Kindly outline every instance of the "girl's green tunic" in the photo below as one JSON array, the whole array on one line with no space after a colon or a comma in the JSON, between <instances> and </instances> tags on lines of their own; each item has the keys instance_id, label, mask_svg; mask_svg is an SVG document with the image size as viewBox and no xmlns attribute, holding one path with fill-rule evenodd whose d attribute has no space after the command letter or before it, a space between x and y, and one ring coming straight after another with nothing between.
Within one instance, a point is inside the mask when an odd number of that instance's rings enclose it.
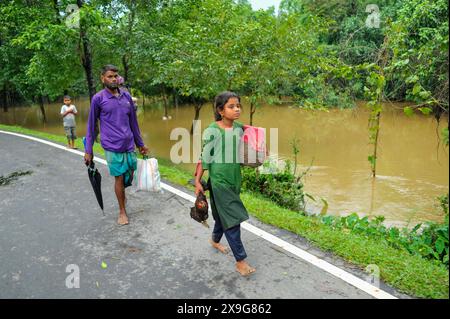
<instances>
[{"instance_id":1,"label":"girl's green tunic","mask_svg":"<svg viewBox=\"0 0 450 319\"><path fill-rule=\"evenodd\" d=\"M210 197L211 209L215 220L220 219L224 230L228 229L237 225L249 218L248 213L239 197L242 179L241 174L241 167L238 154L240 137L243 135L243 124L236 122L233 123L233 129L222 129L216 122L212 122L205 131L203 136L202 167L209 171Z\"/></svg>"}]
</instances>

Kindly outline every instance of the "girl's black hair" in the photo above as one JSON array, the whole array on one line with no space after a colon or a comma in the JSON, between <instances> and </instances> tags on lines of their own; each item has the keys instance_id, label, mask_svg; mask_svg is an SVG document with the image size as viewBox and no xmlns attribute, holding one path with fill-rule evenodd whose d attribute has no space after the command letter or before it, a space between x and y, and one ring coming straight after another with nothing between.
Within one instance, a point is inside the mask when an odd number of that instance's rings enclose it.
<instances>
[{"instance_id":1,"label":"girl's black hair","mask_svg":"<svg viewBox=\"0 0 450 319\"><path fill-rule=\"evenodd\" d=\"M218 121L222 120L222 116L220 115L219 111L223 111L225 105L229 100L231 98L237 98L240 104L240 96L233 92L227 91L221 93L215 97L214 108L214 112L215 120Z\"/></svg>"}]
</instances>

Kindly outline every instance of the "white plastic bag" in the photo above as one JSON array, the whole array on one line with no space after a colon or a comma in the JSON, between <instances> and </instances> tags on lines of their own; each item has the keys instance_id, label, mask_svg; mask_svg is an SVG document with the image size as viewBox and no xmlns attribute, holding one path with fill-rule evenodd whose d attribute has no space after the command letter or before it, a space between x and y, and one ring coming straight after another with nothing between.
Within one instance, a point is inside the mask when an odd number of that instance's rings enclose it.
<instances>
[{"instance_id":1,"label":"white plastic bag","mask_svg":"<svg viewBox=\"0 0 450 319\"><path fill-rule=\"evenodd\" d=\"M146 158L142 159L137 159L137 167L136 174L135 178L137 186L137 191L150 191L157 192L161 191L160 180L160 175L158 167L158 163L157 159L153 158Z\"/></svg>"}]
</instances>

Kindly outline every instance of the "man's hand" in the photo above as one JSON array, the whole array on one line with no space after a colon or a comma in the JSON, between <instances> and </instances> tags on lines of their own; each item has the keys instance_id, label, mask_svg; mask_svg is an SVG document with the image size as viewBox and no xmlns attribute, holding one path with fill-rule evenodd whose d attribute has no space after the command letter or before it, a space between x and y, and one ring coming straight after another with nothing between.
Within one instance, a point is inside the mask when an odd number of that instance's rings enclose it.
<instances>
[{"instance_id":1,"label":"man's hand","mask_svg":"<svg viewBox=\"0 0 450 319\"><path fill-rule=\"evenodd\" d=\"M141 155L147 155L149 151L147 147L145 145L143 146L138 148Z\"/></svg>"},{"instance_id":2,"label":"man's hand","mask_svg":"<svg viewBox=\"0 0 450 319\"><path fill-rule=\"evenodd\" d=\"M91 154L85 153L84 158L86 166L87 164L88 166L93 159L93 154Z\"/></svg>"}]
</instances>

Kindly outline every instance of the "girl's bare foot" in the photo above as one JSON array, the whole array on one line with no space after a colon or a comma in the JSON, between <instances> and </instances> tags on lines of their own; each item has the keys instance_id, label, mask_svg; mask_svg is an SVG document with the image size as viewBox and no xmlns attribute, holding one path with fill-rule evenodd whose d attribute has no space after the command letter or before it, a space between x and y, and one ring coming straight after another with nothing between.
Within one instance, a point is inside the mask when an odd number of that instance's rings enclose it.
<instances>
[{"instance_id":1,"label":"girl's bare foot","mask_svg":"<svg viewBox=\"0 0 450 319\"><path fill-rule=\"evenodd\" d=\"M127 217L126 213L122 213L124 214L119 214L118 223L120 225L127 225L129 224L128 215Z\"/></svg>"},{"instance_id":2,"label":"girl's bare foot","mask_svg":"<svg viewBox=\"0 0 450 319\"><path fill-rule=\"evenodd\" d=\"M209 239L210 244L215 248L221 252L221 253L226 254L228 253L228 248L219 243L215 243L213 240Z\"/></svg>"},{"instance_id":3,"label":"girl's bare foot","mask_svg":"<svg viewBox=\"0 0 450 319\"><path fill-rule=\"evenodd\" d=\"M243 261L240 261L236 262L236 270L243 276L247 276L255 272L256 270L256 269L250 266L247 262L242 260Z\"/></svg>"}]
</instances>

